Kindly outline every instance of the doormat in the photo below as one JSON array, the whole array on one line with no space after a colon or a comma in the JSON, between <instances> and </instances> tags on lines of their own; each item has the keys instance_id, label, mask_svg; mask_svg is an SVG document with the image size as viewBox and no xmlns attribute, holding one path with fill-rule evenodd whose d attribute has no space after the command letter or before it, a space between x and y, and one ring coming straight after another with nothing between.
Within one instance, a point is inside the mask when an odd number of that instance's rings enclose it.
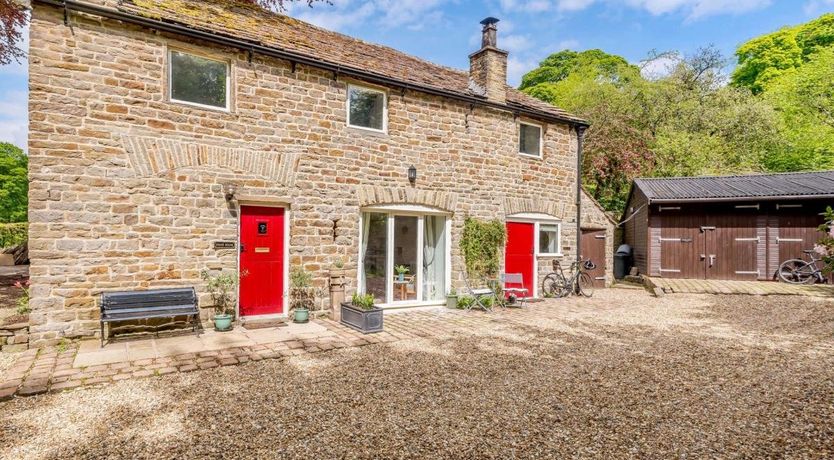
<instances>
[{"instance_id":1,"label":"doormat","mask_svg":"<svg viewBox=\"0 0 834 460\"><path fill-rule=\"evenodd\" d=\"M266 321L261 321L245 322L243 325L244 328L249 330L258 329L280 327L286 327L288 326L287 322L278 320L264 320Z\"/></svg>"}]
</instances>

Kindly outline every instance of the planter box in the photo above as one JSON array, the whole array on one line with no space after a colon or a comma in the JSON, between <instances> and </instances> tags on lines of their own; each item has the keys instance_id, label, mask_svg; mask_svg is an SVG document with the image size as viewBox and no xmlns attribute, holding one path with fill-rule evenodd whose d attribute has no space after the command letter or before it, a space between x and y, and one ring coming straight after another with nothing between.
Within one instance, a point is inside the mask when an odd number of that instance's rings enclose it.
<instances>
[{"instance_id":1,"label":"planter box","mask_svg":"<svg viewBox=\"0 0 834 460\"><path fill-rule=\"evenodd\" d=\"M368 333L381 332L383 329L383 309L375 307L371 310L364 310L353 307L348 301L341 304L341 323L346 325L358 331L366 334Z\"/></svg>"}]
</instances>

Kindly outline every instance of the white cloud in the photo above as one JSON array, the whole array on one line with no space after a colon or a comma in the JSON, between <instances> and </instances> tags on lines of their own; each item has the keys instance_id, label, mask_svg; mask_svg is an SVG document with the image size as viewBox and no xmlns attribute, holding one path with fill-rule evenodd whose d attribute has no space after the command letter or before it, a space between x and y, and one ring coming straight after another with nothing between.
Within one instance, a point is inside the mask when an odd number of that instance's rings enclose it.
<instances>
[{"instance_id":1,"label":"white cloud","mask_svg":"<svg viewBox=\"0 0 834 460\"><path fill-rule=\"evenodd\" d=\"M27 149L28 129L28 96L26 91L9 90L4 92L0 92L0 142L10 142L26 150Z\"/></svg>"},{"instance_id":2,"label":"white cloud","mask_svg":"<svg viewBox=\"0 0 834 460\"><path fill-rule=\"evenodd\" d=\"M641 74L648 79L658 79L668 75L680 61L681 57L676 55L666 55L654 59L642 61L638 64L641 70Z\"/></svg>"},{"instance_id":3,"label":"white cloud","mask_svg":"<svg viewBox=\"0 0 834 460\"><path fill-rule=\"evenodd\" d=\"M499 38L499 47L512 53L520 53L526 51L534 46L534 42L527 35L507 35Z\"/></svg>"},{"instance_id":4,"label":"white cloud","mask_svg":"<svg viewBox=\"0 0 834 460\"><path fill-rule=\"evenodd\" d=\"M451 0L333 0L331 5L320 5L314 8L308 8L304 2L290 4L286 14L330 30L340 31L352 27L357 27L370 23L387 28L405 27L414 30L421 29L426 23L437 22L443 19L442 7L448 4Z\"/></svg>"},{"instance_id":5,"label":"white cloud","mask_svg":"<svg viewBox=\"0 0 834 460\"><path fill-rule=\"evenodd\" d=\"M510 56L507 63L507 74L508 84L516 88L520 84L522 76L531 70L536 68L541 60L530 57L526 58L522 58Z\"/></svg>"},{"instance_id":6,"label":"white cloud","mask_svg":"<svg viewBox=\"0 0 834 460\"><path fill-rule=\"evenodd\" d=\"M364 3L360 5L352 0L332 0L332 6L324 7L310 8L305 5L293 4L288 9L287 13L299 19L329 30L333 30L337 31L363 23L375 13L375 5L371 2Z\"/></svg>"},{"instance_id":7,"label":"white cloud","mask_svg":"<svg viewBox=\"0 0 834 460\"><path fill-rule=\"evenodd\" d=\"M624 4L629 7L644 10L653 15L660 15L676 13L685 14L688 21L696 20L704 17L725 14L738 14L766 7L771 4L773 0L549 0L500 0L500 6L503 11L509 13L539 13L544 11L553 10L564 13L584 10L597 3L607 3L615 6ZM834 5L834 0L809 0L805 10L817 10L822 7Z\"/></svg>"},{"instance_id":8,"label":"white cloud","mask_svg":"<svg viewBox=\"0 0 834 460\"><path fill-rule=\"evenodd\" d=\"M773 0L626 0L627 4L632 7L644 9L654 15L660 15L681 12L687 15L687 20L696 20L704 17L723 14L738 14L766 7L771 4Z\"/></svg>"},{"instance_id":9,"label":"white cloud","mask_svg":"<svg viewBox=\"0 0 834 460\"><path fill-rule=\"evenodd\" d=\"M570 49L574 50L579 47L579 42L575 39L568 39L560 41L557 45L554 52L563 50Z\"/></svg>"},{"instance_id":10,"label":"white cloud","mask_svg":"<svg viewBox=\"0 0 834 460\"><path fill-rule=\"evenodd\" d=\"M557 9L564 12L584 10L593 4L595 0L559 0L557 3Z\"/></svg>"},{"instance_id":11,"label":"white cloud","mask_svg":"<svg viewBox=\"0 0 834 460\"><path fill-rule=\"evenodd\" d=\"M810 16L814 16L824 11L829 8L834 8L834 0L811 0L806 3L804 7L805 13Z\"/></svg>"}]
</instances>

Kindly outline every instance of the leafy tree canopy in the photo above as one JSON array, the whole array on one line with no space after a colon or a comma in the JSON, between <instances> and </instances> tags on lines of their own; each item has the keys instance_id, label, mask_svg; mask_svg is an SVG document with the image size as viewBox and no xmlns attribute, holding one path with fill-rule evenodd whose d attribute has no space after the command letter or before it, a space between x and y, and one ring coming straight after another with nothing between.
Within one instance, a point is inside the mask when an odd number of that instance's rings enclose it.
<instances>
[{"instance_id":1,"label":"leafy tree canopy","mask_svg":"<svg viewBox=\"0 0 834 460\"><path fill-rule=\"evenodd\" d=\"M28 190L28 179L27 174L28 158L21 149L9 143L0 143L0 203L4 203L0 208L0 223L21 222L26 221L27 216Z\"/></svg>"},{"instance_id":2,"label":"leafy tree canopy","mask_svg":"<svg viewBox=\"0 0 834 460\"><path fill-rule=\"evenodd\" d=\"M738 66L732 74L732 83L737 86L746 87L758 94L766 90L770 83L785 73L794 70L810 60L813 54L834 44L834 13L829 13L807 23L796 26L783 28L775 32L756 37L741 45L737 50Z\"/></svg>"},{"instance_id":3,"label":"leafy tree canopy","mask_svg":"<svg viewBox=\"0 0 834 460\"><path fill-rule=\"evenodd\" d=\"M557 83L574 74L579 74L592 78L614 83L631 80L639 75L639 68L628 63L623 57L609 54L597 49L579 52L565 50L552 54L543 60L538 68L530 72L523 77L520 87L523 90L541 84L550 84Z\"/></svg>"}]
</instances>

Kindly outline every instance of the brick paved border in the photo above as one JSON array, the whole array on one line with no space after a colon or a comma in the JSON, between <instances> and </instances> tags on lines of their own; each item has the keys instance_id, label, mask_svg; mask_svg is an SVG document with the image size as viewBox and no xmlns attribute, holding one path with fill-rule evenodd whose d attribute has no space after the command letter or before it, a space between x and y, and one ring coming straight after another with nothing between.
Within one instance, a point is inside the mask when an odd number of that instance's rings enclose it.
<instances>
[{"instance_id":1,"label":"brick paved border","mask_svg":"<svg viewBox=\"0 0 834 460\"><path fill-rule=\"evenodd\" d=\"M423 311L385 315L385 331L379 333L364 335L331 320L314 320L336 334L332 336L310 339L296 338L268 344L182 354L171 357L147 359L85 367L72 367L79 347L75 342L65 349L54 347L28 350L21 355L0 381L0 401L13 398L62 391L80 387L112 383L133 378L142 378L207 369L269 359L278 359L350 347L357 347L377 343L387 343L416 338L435 336L459 330L477 330L507 312L487 314L479 312L445 311ZM506 310L512 314L515 310Z\"/></svg>"}]
</instances>

